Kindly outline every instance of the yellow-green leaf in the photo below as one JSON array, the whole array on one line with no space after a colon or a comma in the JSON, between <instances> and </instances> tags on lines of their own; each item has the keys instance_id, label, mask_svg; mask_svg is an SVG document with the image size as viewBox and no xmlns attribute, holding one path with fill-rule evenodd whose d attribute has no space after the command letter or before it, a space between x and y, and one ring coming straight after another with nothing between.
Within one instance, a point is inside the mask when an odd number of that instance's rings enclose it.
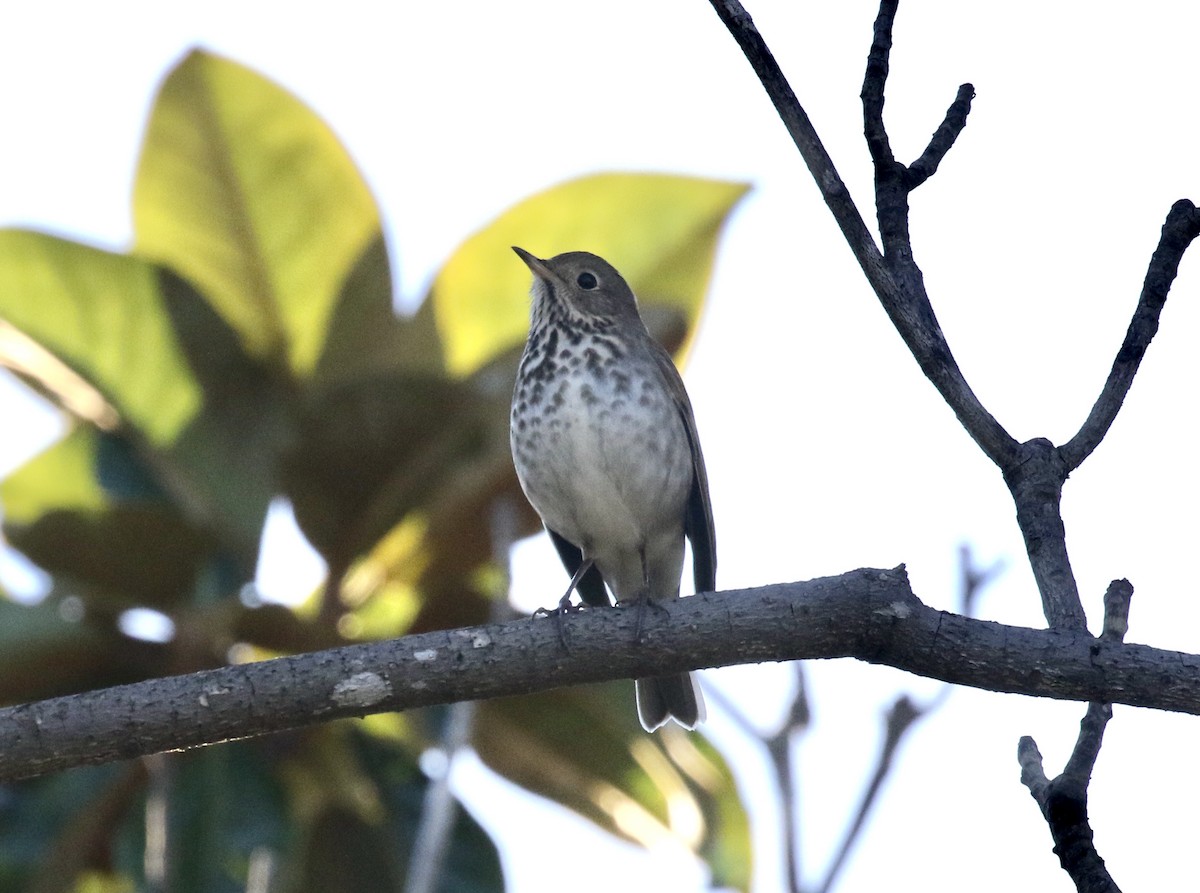
<instances>
[{"instance_id":1,"label":"yellow-green leaf","mask_svg":"<svg viewBox=\"0 0 1200 893\"><path fill-rule=\"evenodd\" d=\"M77 428L55 444L30 460L0 483L0 502L3 506L6 524L29 525L51 511L67 510L86 513L98 512L108 506L108 499L96 478L97 439L87 428Z\"/></svg>"},{"instance_id":2,"label":"yellow-green leaf","mask_svg":"<svg viewBox=\"0 0 1200 893\"><path fill-rule=\"evenodd\" d=\"M748 187L744 184L681 176L640 174L600 174L566 182L519 203L461 245L440 272L431 291L435 316L451 373L467 375L526 337L530 273L510 249L515 244L543 257L580 249L600 255L617 267L644 303L661 303L680 311L691 323L697 318L711 272L719 229Z\"/></svg>"},{"instance_id":3,"label":"yellow-green leaf","mask_svg":"<svg viewBox=\"0 0 1200 893\"><path fill-rule=\"evenodd\" d=\"M181 349L161 298L153 266L134 258L114 254L44 234L12 229L0 231L0 318L54 356L46 357L11 335L0 339L0 364L12 366L53 393L64 406L92 422L105 423L107 403L157 445L170 443L197 411L202 397Z\"/></svg>"},{"instance_id":4,"label":"yellow-green leaf","mask_svg":"<svg viewBox=\"0 0 1200 893\"><path fill-rule=\"evenodd\" d=\"M377 207L356 166L329 127L295 96L248 68L202 51L193 51L170 73L158 96L149 123L134 189L135 251L175 269L203 292L242 339L248 353L257 358L284 361L299 375L310 373L321 352L329 320L346 276L380 229Z\"/></svg>"},{"instance_id":5,"label":"yellow-green leaf","mask_svg":"<svg viewBox=\"0 0 1200 893\"><path fill-rule=\"evenodd\" d=\"M607 830L650 849L668 838L690 849L711 867L713 887L748 890L753 860L748 821L727 762L701 734L688 734L672 724L652 736L643 732L635 717L632 685L624 681L481 702L471 744L490 768L525 788L572 809Z\"/></svg>"}]
</instances>

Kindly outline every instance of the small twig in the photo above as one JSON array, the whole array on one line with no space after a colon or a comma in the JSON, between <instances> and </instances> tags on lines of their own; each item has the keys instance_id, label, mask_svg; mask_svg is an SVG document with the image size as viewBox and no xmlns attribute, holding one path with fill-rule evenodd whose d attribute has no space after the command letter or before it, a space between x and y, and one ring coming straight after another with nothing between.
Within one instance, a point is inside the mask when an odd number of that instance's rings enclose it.
<instances>
[{"instance_id":1,"label":"small twig","mask_svg":"<svg viewBox=\"0 0 1200 893\"><path fill-rule=\"evenodd\" d=\"M1128 580L1122 579L1111 582L1103 598L1104 615L1101 639L1112 642L1122 642L1128 630L1128 619L1133 588Z\"/></svg>"},{"instance_id":2,"label":"small twig","mask_svg":"<svg viewBox=\"0 0 1200 893\"><path fill-rule=\"evenodd\" d=\"M170 885L170 870L178 841L173 840L170 819L172 793L176 785L174 755L154 754L143 757L143 765L147 774L146 797L144 809L144 840L142 857L144 882L148 893L166 893Z\"/></svg>"},{"instance_id":3,"label":"small twig","mask_svg":"<svg viewBox=\"0 0 1200 893\"><path fill-rule=\"evenodd\" d=\"M454 756L469 743L476 712L476 701L464 701L453 704L449 711L441 748L445 758L442 772L429 779L422 802L421 817L413 843L409 861L404 893L431 893L438 889L452 833L458 814L458 803L450 787L450 771Z\"/></svg>"},{"instance_id":4,"label":"small twig","mask_svg":"<svg viewBox=\"0 0 1200 893\"><path fill-rule=\"evenodd\" d=\"M1062 773L1053 780L1046 779L1042 758L1033 737L1021 737L1018 747L1018 761L1021 768L1021 781L1029 790L1047 822L1062 866L1080 891L1091 893L1118 893L1118 887L1109 874L1095 847L1087 812L1088 788L1112 709L1108 703L1091 702L1083 718L1076 743ZM1111 583L1104 597L1105 614L1102 641L1121 643L1128 627L1128 615L1133 589L1129 581L1121 579Z\"/></svg>"},{"instance_id":5,"label":"small twig","mask_svg":"<svg viewBox=\"0 0 1200 893\"><path fill-rule=\"evenodd\" d=\"M939 165L965 127L974 95L974 86L967 82L959 87L956 98L949 108L943 121L933 135L929 144L920 157L909 166L906 178L906 186L910 191L916 189L935 173Z\"/></svg>"},{"instance_id":6,"label":"small twig","mask_svg":"<svg viewBox=\"0 0 1200 893\"><path fill-rule=\"evenodd\" d=\"M1053 780L1048 780L1043 770L1042 757L1033 738L1023 735L1018 744L1018 761L1021 768L1021 780L1037 803L1050 829L1060 863L1081 893L1119 893L1119 888L1109 874L1094 845L1093 834L1087 815L1087 784L1065 772ZM1080 741L1094 742L1094 748L1097 753L1104 726L1112 711L1105 705L1091 704L1081 723ZM1080 743L1076 744L1073 761L1081 750Z\"/></svg>"},{"instance_id":7,"label":"small twig","mask_svg":"<svg viewBox=\"0 0 1200 893\"><path fill-rule=\"evenodd\" d=\"M819 889L820 893L828 893L841 871L882 788L883 782L890 771L895 754L904 735L926 712L905 695L900 695L886 714L884 740L872 775L853 819Z\"/></svg>"},{"instance_id":8,"label":"small twig","mask_svg":"<svg viewBox=\"0 0 1200 893\"><path fill-rule=\"evenodd\" d=\"M976 616L975 607L984 588L1000 576L1007 567L1007 562L1002 558L983 568L975 562L973 552L969 544L963 542L959 549L959 570L960 574L959 611L963 616Z\"/></svg>"},{"instance_id":9,"label":"small twig","mask_svg":"<svg viewBox=\"0 0 1200 893\"><path fill-rule=\"evenodd\" d=\"M892 30L899 0L883 0L873 28L873 41L869 52L864 82L860 96L864 112L864 133L871 156L877 168L889 166L895 162L883 118L886 82L890 71L890 52L892 48Z\"/></svg>"},{"instance_id":10,"label":"small twig","mask_svg":"<svg viewBox=\"0 0 1200 893\"><path fill-rule=\"evenodd\" d=\"M797 784L798 771L795 762L795 739L807 730L811 716L803 664L797 661L794 665L797 688L787 719L776 735L766 741L768 752L771 756L781 791L784 820L784 847L789 890L793 893L803 893L803 880L802 839L799 825L800 813L800 799Z\"/></svg>"},{"instance_id":11,"label":"small twig","mask_svg":"<svg viewBox=\"0 0 1200 893\"><path fill-rule=\"evenodd\" d=\"M954 688L950 685L942 685L934 696L922 705L908 695L900 695L886 714L885 736L875 768L856 814L819 890L826 893L831 889L857 839L887 775L892 768L894 755L904 734L915 725L917 720L929 716L945 704ZM970 545L964 544L959 549L960 580L959 605L964 616L971 616L982 590L1003 570L1004 562L1000 560L985 568L976 565Z\"/></svg>"},{"instance_id":12,"label":"small twig","mask_svg":"<svg viewBox=\"0 0 1200 893\"><path fill-rule=\"evenodd\" d=\"M1180 200L1173 205L1163 225L1159 242L1150 261L1139 300L1125 336L1100 395L1078 433L1060 449L1068 472L1078 467L1099 444L1114 421L1149 345L1158 328L1160 316L1183 255L1192 242L1200 235L1200 212L1190 200Z\"/></svg>"},{"instance_id":13,"label":"small twig","mask_svg":"<svg viewBox=\"0 0 1200 893\"><path fill-rule=\"evenodd\" d=\"M793 754L794 737L806 730L810 720L810 712L802 660L792 662L798 686L789 708L788 715L772 735L762 735L741 709L717 687L706 690L706 697L718 704L747 737L761 742L767 752L780 794L780 804L784 825L781 830L782 847L785 854L788 889L792 893L803 893L802 879L801 842L799 827L799 797L795 782L797 776Z\"/></svg>"}]
</instances>

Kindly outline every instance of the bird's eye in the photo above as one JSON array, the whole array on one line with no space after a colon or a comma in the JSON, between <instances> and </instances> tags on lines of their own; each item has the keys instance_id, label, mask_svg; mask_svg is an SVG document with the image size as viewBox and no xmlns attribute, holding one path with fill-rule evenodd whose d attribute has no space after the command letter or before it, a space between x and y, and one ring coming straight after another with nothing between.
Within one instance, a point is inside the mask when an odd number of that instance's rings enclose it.
<instances>
[{"instance_id":1,"label":"bird's eye","mask_svg":"<svg viewBox=\"0 0 1200 893\"><path fill-rule=\"evenodd\" d=\"M584 270L577 278L577 283L583 290L591 290L596 288L598 284L598 280L594 274Z\"/></svg>"}]
</instances>

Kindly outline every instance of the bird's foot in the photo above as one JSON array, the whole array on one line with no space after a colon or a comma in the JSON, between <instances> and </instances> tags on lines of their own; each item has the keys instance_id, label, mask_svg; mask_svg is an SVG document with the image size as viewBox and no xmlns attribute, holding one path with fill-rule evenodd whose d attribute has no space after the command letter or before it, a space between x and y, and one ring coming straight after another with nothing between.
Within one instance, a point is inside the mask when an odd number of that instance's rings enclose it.
<instances>
[{"instance_id":1,"label":"bird's foot","mask_svg":"<svg viewBox=\"0 0 1200 893\"><path fill-rule=\"evenodd\" d=\"M564 650L569 650L569 643L563 619L566 614L577 613L584 610L584 606L572 604L570 590L561 599L555 608L537 608L532 617L553 617L556 622L559 641Z\"/></svg>"},{"instance_id":2,"label":"bird's foot","mask_svg":"<svg viewBox=\"0 0 1200 893\"><path fill-rule=\"evenodd\" d=\"M656 600L651 598L645 591L631 598L618 602L618 606L632 606L637 608L637 617L635 631L635 639L638 643L642 643L645 624L645 619L647 608L651 608L668 617L670 616L670 611Z\"/></svg>"}]
</instances>

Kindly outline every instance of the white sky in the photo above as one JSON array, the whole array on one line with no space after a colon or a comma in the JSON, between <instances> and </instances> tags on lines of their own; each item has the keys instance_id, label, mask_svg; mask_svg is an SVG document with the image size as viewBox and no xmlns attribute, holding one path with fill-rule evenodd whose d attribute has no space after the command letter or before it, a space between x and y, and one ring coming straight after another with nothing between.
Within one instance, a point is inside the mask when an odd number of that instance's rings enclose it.
<instances>
[{"instance_id":1,"label":"white sky","mask_svg":"<svg viewBox=\"0 0 1200 893\"><path fill-rule=\"evenodd\" d=\"M980 606L988 620L1044 626L1006 491L892 332L749 67L705 0L422 4L122 3L19 5L0 30L0 223L38 226L118 249L129 243L131 181L144 118L159 78L190 45L201 44L263 71L308 101L343 138L381 203L408 307L459 241L516 200L565 178L603 169L671 171L748 180L755 186L722 239L709 307L686 377L707 454L720 548L721 589L907 563L919 597L936 607L954 607L956 544L970 540L983 558L1006 557L1011 569ZM1069 439L1088 412L1122 338L1163 219L1176 198L1200 199L1195 64L1200 5L1161 0L1132 4L1014 1L999 8L944 0L907 1L900 10L886 113L898 157L915 158L964 80L978 91L969 125L937 176L914 195L914 249L951 345L977 394L1016 438ZM1018 736L1033 733L1056 774L1072 745L1083 707L963 690L912 735L840 890L871 890L900 883L932 890L1070 889L1014 760ZM1200 262L1188 257L1126 407L1103 445L1068 482L1064 506L1072 558L1094 629L1107 581L1125 575L1136 585L1129 640L1200 652L1200 612L1191 560L1200 533L1194 423ZM1126 889L1160 889L1193 874L1191 828L1170 813L1200 796L1194 765L1200 734L1197 720L1117 707L1093 781L1091 809L1101 855ZM863 0L828 3L753 0L748 5L867 217L874 220L858 96L876 6ZM880 739L880 712L901 688L928 694L936 687L893 671L842 661L810 666L816 725L800 751L805 859L814 880L843 828ZM701 889L702 873L679 858L603 849L555 813L514 802L466 765L457 778L485 823L500 828L511 890L560 889L566 871L574 891L609 891L615 883ZM758 822L763 868L756 890L776 891L774 816L757 756L742 745L736 759ZM769 668L710 674L760 722L771 722L785 671ZM3 389L2 470L40 448L46 427ZM561 573L544 542L519 549L517 591L532 605L559 591ZM579 853L606 853L601 865L579 872ZM709 728L722 743L733 734L718 717ZM561 864L547 858L555 842L568 849Z\"/></svg>"}]
</instances>

